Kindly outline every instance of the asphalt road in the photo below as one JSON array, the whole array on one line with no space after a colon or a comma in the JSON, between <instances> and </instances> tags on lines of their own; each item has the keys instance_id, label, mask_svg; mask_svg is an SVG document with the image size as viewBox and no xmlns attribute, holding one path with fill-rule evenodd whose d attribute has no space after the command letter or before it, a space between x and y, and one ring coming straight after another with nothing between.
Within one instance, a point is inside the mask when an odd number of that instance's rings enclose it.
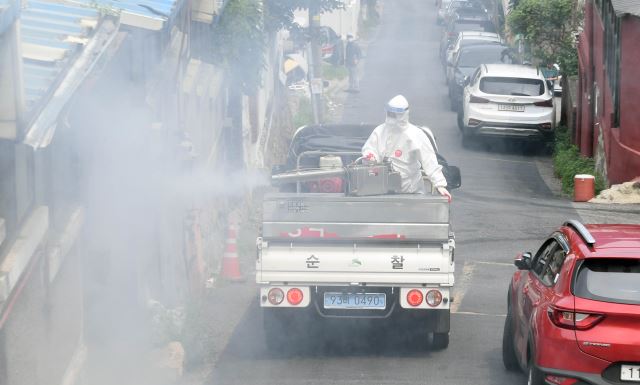
<instances>
[{"instance_id":1,"label":"asphalt road","mask_svg":"<svg viewBox=\"0 0 640 385\"><path fill-rule=\"evenodd\" d=\"M450 347L436 353L424 348L424 341L409 338L402 330L394 330L393 325L349 324L330 328L306 342L279 352L268 352L264 344L261 317L257 301L250 305L218 362L209 380L209 384L439 384L510 385L527 383L522 374L506 372L501 363L501 340L506 304L506 289L513 270L512 259L518 252L535 249L542 239L565 219L578 216L569 203L555 198L539 175L536 162L546 154L529 154L516 144L505 142L483 143L471 149L463 149L454 113L448 109L447 91L438 57L440 29L435 22L435 8L431 0L385 0L382 23L366 52L360 94L350 96L345 106L344 122L374 122L384 119L384 103L396 94L403 93L411 103L411 122L430 126L436 135L441 153L462 171L463 187L453 192L452 219L457 241L456 301L452 318Z\"/></svg>"}]
</instances>

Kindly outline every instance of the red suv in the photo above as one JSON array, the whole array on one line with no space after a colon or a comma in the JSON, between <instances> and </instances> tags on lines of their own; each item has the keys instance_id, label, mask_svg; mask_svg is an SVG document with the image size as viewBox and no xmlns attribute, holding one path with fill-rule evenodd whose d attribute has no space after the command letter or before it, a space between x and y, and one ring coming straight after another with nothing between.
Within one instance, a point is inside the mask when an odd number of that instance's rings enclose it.
<instances>
[{"instance_id":1,"label":"red suv","mask_svg":"<svg viewBox=\"0 0 640 385\"><path fill-rule=\"evenodd\" d=\"M577 221L568 221L547 239L535 255L524 253L514 261L518 271L514 273L508 293L508 308L503 337L503 363L508 370L522 369L528 373L528 385L546 384L567 385L602 384L640 384L640 225L583 225Z\"/></svg>"}]
</instances>

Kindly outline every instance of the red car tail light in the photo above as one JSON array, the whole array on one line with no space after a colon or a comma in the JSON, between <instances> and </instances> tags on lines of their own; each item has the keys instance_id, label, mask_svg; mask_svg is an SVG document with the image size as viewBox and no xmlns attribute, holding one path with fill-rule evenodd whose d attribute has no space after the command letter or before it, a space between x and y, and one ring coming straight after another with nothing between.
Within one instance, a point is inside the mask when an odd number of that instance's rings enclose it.
<instances>
[{"instance_id":1,"label":"red car tail light","mask_svg":"<svg viewBox=\"0 0 640 385\"><path fill-rule=\"evenodd\" d=\"M432 307L437 307L442 301L442 295L440 291L436 290L432 290L428 291L425 299L428 305Z\"/></svg>"},{"instance_id":2,"label":"red car tail light","mask_svg":"<svg viewBox=\"0 0 640 385\"><path fill-rule=\"evenodd\" d=\"M605 316L601 314L575 312L571 310L554 307L548 307L548 313L549 317L556 326L567 329L578 330L586 330L591 328L601 321Z\"/></svg>"},{"instance_id":3,"label":"red car tail light","mask_svg":"<svg viewBox=\"0 0 640 385\"><path fill-rule=\"evenodd\" d=\"M553 101L552 99L548 99L546 100L532 103L536 106L541 107L553 107Z\"/></svg>"},{"instance_id":4,"label":"red car tail light","mask_svg":"<svg viewBox=\"0 0 640 385\"><path fill-rule=\"evenodd\" d=\"M282 303L284 299L284 294L282 290L278 288L273 288L269 290L268 295L268 301L273 305L278 305Z\"/></svg>"},{"instance_id":5,"label":"red car tail light","mask_svg":"<svg viewBox=\"0 0 640 385\"><path fill-rule=\"evenodd\" d=\"M577 379L562 377L560 376L548 375L545 377L545 381L550 384L559 385L572 385L577 383L578 381Z\"/></svg>"},{"instance_id":6,"label":"red car tail light","mask_svg":"<svg viewBox=\"0 0 640 385\"><path fill-rule=\"evenodd\" d=\"M287 301L292 305L297 305L301 303L304 297L303 293L300 289L296 288L293 288L288 290L287 295Z\"/></svg>"},{"instance_id":7,"label":"red car tail light","mask_svg":"<svg viewBox=\"0 0 640 385\"><path fill-rule=\"evenodd\" d=\"M423 299L423 295L421 291L416 289L412 289L414 290L410 290L407 294L407 301L411 306L416 307L420 305L422 303Z\"/></svg>"},{"instance_id":8,"label":"red car tail light","mask_svg":"<svg viewBox=\"0 0 640 385\"><path fill-rule=\"evenodd\" d=\"M544 124L540 124L540 128L542 129L546 129L547 130L552 128L552 127L551 123L542 123Z\"/></svg>"},{"instance_id":9,"label":"red car tail light","mask_svg":"<svg viewBox=\"0 0 640 385\"><path fill-rule=\"evenodd\" d=\"M488 99L484 98L472 95L471 94L469 101L471 103L488 103L491 101Z\"/></svg>"}]
</instances>

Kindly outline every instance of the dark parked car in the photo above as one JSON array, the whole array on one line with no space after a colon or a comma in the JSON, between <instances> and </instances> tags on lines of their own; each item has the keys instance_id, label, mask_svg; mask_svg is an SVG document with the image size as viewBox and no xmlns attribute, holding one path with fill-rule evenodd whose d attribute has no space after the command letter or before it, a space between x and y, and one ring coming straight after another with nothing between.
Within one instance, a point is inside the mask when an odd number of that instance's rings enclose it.
<instances>
[{"instance_id":1,"label":"dark parked car","mask_svg":"<svg viewBox=\"0 0 640 385\"><path fill-rule=\"evenodd\" d=\"M569 221L548 237L534 256L527 251L516 258L515 265L519 270L514 273L508 292L508 307L503 336L503 363L508 370L525 370L528 374L528 385L556 384L575 385L635 384L640 383L640 283L640 225L583 225L576 221Z\"/></svg>"},{"instance_id":2,"label":"dark parked car","mask_svg":"<svg viewBox=\"0 0 640 385\"><path fill-rule=\"evenodd\" d=\"M466 78L472 74L477 67L483 64L514 64L515 61L512 49L506 45L490 43L467 46L461 49L447 65L447 80L449 87L449 94L452 110L459 110L462 100L462 96Z\"/></svg>"},{"instance_id":3,"label":"dark parked car","mask_svg":"<svg viewBox=\"0 0 640 385\"><path fill-rule=\"evenodd\" d=\"M493 24L486 15L478 14L472 17L464 18L458 15L446 25L442 33L440 44L440 57L444 58L447 50L455 41L459 32L468 31L496 32L495 28Z\"/></svg>"}]
</instances>

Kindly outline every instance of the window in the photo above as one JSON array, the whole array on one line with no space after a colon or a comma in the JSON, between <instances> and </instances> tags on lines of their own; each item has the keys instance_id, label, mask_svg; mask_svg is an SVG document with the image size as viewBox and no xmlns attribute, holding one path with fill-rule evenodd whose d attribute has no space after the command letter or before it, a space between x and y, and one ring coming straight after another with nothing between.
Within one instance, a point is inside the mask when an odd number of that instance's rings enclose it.
<instances>
[{"instance_id":1,"label":"window","mask_svg":"<svg viewBox=\"0 0 640 385\"><path fill-rule=\"evenodd\" d=\"M603 258L601 259L588 259L581 265L575 281L574 290L574 294L578 297L600 301L616 303L636 304L640 304L640 260L636 258Z\"/></svg>"},{"instance_id":2,"label":"window","mask_svg":"<svg viewBox=\"0 0 640 385\"><path fill-rule=\"evenodd\" d=\"M554 242L555 246L550 252L549 262L541 275L541 279L544 284L548 286L553 286L556 282L558 277L565 259L566 255L563 249L558 243Z\"/></svg>"},{"instance_id":3,"label":"window","mask_svg":"<svg viewBox=\"0 0 640 385\"><path fill-rule=\"evenodd\" d=\"M476 47L470 48L466 50L461 50L458 58L457 67L475 68L483 64L494 64L509 63L508 52L502 45L497 45L494 47Z\"/></svg>"},{"instance_id":4,"label":"window","mask_svg":"<svg viewBox=\"0 0 640 385\"><path fill-rule=\"evenodd\" d=\"M480 90L485 93L497 95L530 96L539 96L544 94L545 90L544 82L539 79L517 78L495 77L484 77L481 81L480 86Z\"/></svg>"},{"instance_id":5,"label":"window","mask_svg":"<svg viewBox=\"0 0 640 385\"><path fill-rule=\"evenodd\" d=\"M550 256L550 252L553 248L555 244L555 240L551 239L544 244L538 251L535 256L532 265L533 266L532 270L536 275L540 276L544 270L548 262Z\"/></svg>"}]
</instances>

